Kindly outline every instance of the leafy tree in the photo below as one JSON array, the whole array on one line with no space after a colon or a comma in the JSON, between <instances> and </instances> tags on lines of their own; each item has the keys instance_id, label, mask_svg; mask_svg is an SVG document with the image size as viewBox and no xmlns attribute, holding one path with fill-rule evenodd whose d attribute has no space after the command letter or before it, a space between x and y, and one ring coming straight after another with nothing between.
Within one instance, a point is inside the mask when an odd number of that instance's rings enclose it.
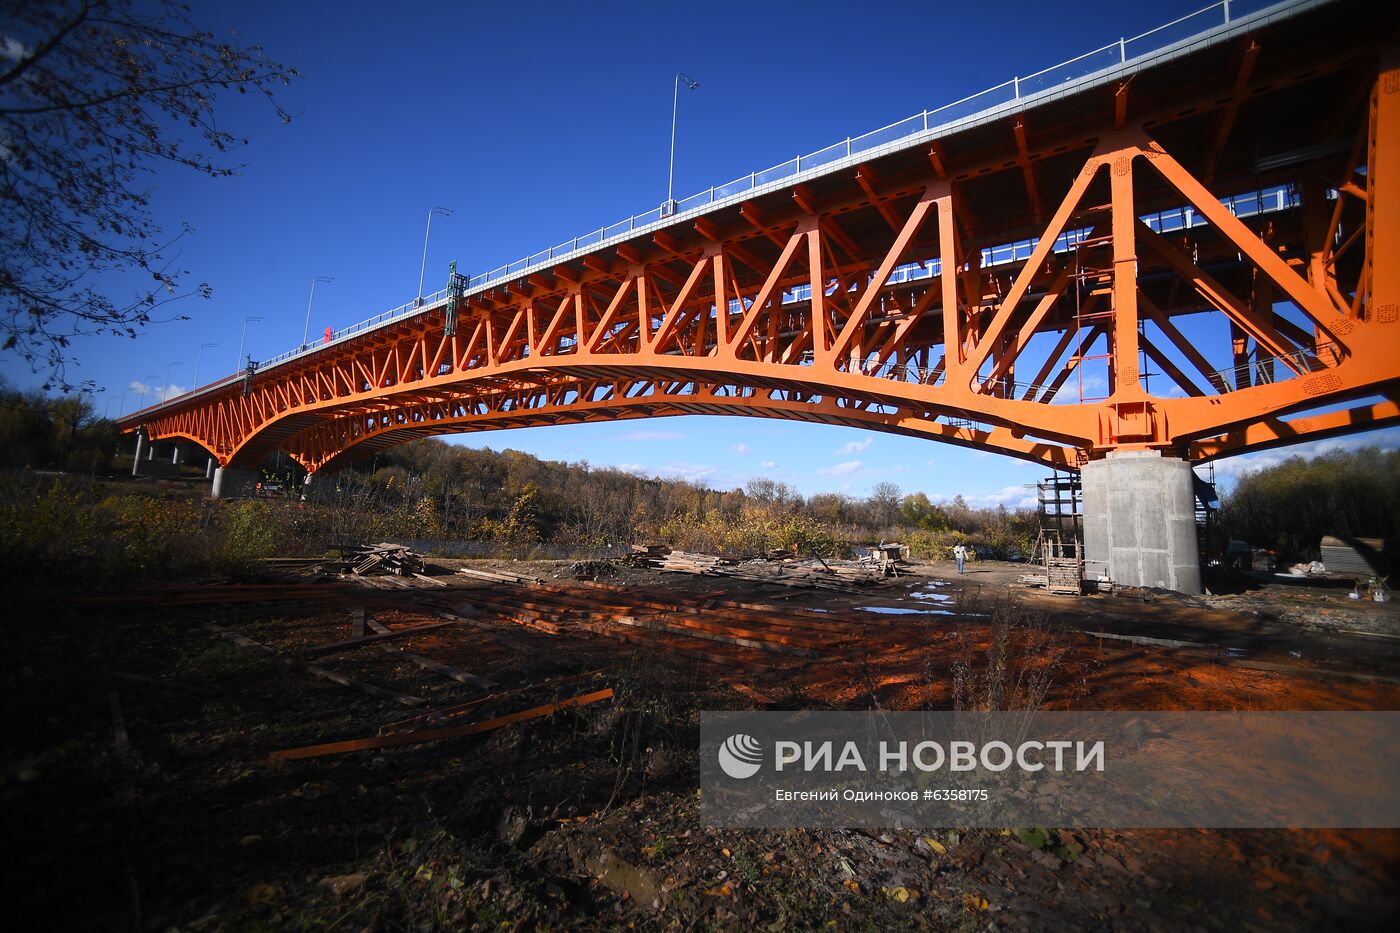
<instances>
[{"instance_id":1,"label":"leafy tree","mask_svg":"<svg viewBox=\"0 0 1400 933\"><path fill-rule=\"evenodd\" d=\"M0 466L61 470L85 473L95 472L107 464L116 442L116 432L112 423L98 417L89 399L81 394L50 399L38 391L20 393L0 383Z\"/></svg>"},{"instance_id":2,"label":"leafy tree","mask_svg":"<svg viewBox=\"0 0 1400 933\"><path fill-rule=\"evenodd\" d=\"M925 493L917 492L905 497L901 505L901 511L904 521L915 528L931 531L941 531L947 527L947 519L941 510L931 502Z\"/></svg>"},{"instance_id":3,"label":"leafy tree","mask_svg":"<svg viewBox=\"0 0 1400 933\"><path fill-rule=\"evenodd\" d=\"M1310 459L1294 456L1277 465L1244 474L1222 499L1221 524L1231 537L1276 549L1287 559L1316 557L1321 536L1337 534L1388 538L1400 537L1400 451L1385 451L1373 446L1350 451L1338 450Z\"/></svg>"},{"instance_id":4,"label":"leafy tree","mask_svg":"<svg viewBox=\"0 0 1400 933\"><path fill-rule=\"evenodd\" d=\"M70 388L65 373L71 339L84 333L134 336L170 302L193 293L209 297L207 283L188 289L165 252L185 231L168 238L152 221L143 177L161 166L176 165L214 178L234 174L226 158L247 141L218 126L214 104L225 91L265 95L284 122L290 118L275 102L273 92L297 73L267 58L259 48L223 41L194 25L187 7L175 0L0 0L0 267L0 329L4 349L18 353L35 372L48 371L48 383ZM123 298L108 293L112 275L127 273L139 282L133 298L123 277Z\"/></svg>"}]
</instances>

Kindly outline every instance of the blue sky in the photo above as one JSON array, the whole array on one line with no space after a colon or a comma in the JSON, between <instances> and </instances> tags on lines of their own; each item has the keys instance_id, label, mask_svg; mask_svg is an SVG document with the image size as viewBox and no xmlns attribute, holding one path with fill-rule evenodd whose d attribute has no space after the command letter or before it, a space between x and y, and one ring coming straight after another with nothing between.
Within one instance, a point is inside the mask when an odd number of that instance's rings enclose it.
<instances>
[{"instance_id":1,"label":"blue sky","mask_svg":"<svg viewBox=\"0 0 1400 933\"><path fill-rule=\"evenodd\" d=\"M733 179L1137 33L1198 8L1200 0L1057 4L1005 0L997 5L801 3L400 3L247 2L195 4L197 19L220 34L230 29L305 74L281 98L297 119L285 126L252 96L226 99L220 124L250 138L237 178L212 180L173 170L150 176L155 216L169 231L194 226L175 249L192 282L209 281L215 297L177 305L192 320L150 327L138 341L84 339L74 346L82 365L68 374L103 386L98 411L135 410L144 386L176 394L192 386L201 343L218 343L198 360L200 384L234 371L245 316L265 318L248 329L248 353L262 359L300 344L312 276L335 276L317 289L310 332L350 324L410 300L416 294L426 211L436 205L456 213L434 219L425 291L443 287L448 260L477 273L657 205L665 196L673 74L683 69L702 83L682 97L675 174L678 197ZM790 482L806 493L832 489L861 496L885 479L939 497L963 493L975 502L1016 504L1043 470L1008 458L871 432L754 419L693 417L483 433L457 438L464 443L694 479L723 489L763 474ZM43 381L5 354L0 374L24 388Z\"/></svg>"}]
</instances>

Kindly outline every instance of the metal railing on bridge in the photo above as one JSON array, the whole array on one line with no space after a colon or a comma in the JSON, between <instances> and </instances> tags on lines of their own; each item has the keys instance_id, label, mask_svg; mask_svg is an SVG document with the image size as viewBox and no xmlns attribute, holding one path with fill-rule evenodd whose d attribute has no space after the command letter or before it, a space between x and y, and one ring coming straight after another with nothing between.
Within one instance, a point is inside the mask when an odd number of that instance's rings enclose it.
<instances>
[{"instance_id":1,"label":"metal railing on bridge","mask_svg":"<svg viewBox=\"0 0 1400 933\"><path fill-rule=\"evenodd\" d=\"M1007 107L1081 83L1134 62L1197 46L1228 29L1292 15L1327 4L1333 0L1221 0L1140 34L1117 41L1027 76L1018 76L969 96L736 179L677 201L672 211L666 205L599 228L490 271L466 277L468 290L475 292L547 264L571 258L652 227L673 224L686 213L703 213L715 206L803 176L823 173L859 156L868 158L908 146L917 137L946 132ZM448 289L443 289L333 332L322 343L302 345L257 363L259 372L407 316L435 309L448 299ZM1296 194L1274 189L1221 200L1242 216L1295 206ZM1035 239L984 249L984 266L1015 262L1030 255ZM1160 232L1204 223L1185 207L1142 218ZM891 283L937 275L937 262L908 264L895 270ZM1057 251L1072 248L1079 231L1068 231L1055 246ZM229 383L228 378L190 394L201 394ZM1266 206L1265 198L1273 198L1276 206Z\"/></svg>"}]
</instances>

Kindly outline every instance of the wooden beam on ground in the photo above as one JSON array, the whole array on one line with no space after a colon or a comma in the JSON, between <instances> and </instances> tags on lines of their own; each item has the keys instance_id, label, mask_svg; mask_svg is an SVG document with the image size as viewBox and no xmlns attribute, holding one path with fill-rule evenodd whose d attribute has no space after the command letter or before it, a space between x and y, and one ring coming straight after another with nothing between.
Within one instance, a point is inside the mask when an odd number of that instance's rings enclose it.
<instances>
[{"instance_id":1,"label":"wooden beam on ground","mask_svg":"<svg viewBox=\"0 0 1400 933\"><path fill-rule=\"evenodd\" d=\"M777 700L740 681L729 679L723 681L726 685L762 706L770 706L776 704Z\"/></svg>"},{"instance_id":2,"label":"wooden beam on ground","mask_svg":"<svg viewBox=\"0 0 1400 933\"><path fill-rule=\"evenodd\" d=\"M587 705L612 698L614 694L612 687L553 703L535 707L476 723L408 733L363 738L276 751L269 753L269 762L306 759L359 751L414 744L486 733L517 723L547 716L563 709Z\"/></svg>"},{"instance_id":3,"label":"wooden beam on ground","mask_svg":"<svg viewBox=\"0 0 1400 933\"><path fill-rule=\"evenodd\" d=\"M307 648L304 653L308 656L316 656L348 650L367 645L409 636L423 632L443 628L457 623L450 621L434 622L397 629L390 629L386 632L360 636L339 642L327 643Z\"/></svg>"},{"instance_id":4,"label":"wooden beam on ground","mask_svg":"<svg viewBox=\"0 0 1400 933\"><path fill-rule=\"evenodd\" d=\"M399 647L386 644L378 644L380 650L429 671L441 674L461 683L483 690L493 690L499 685L495 682L427 657L406 651ZM393 631L384 626L371 620L369 624L374 630Z\"/></svg>"},{"instance_id":5,"label":"wooden beam on ground","mask_svg":"<svg viewBox=\"0 0 1400 933\"><path fill-rule=\"evenodd\" d=\"M373 696L411 706L418 706L426 701L422 698L397 692L358 681L326 669L282 657L271 647L213 623L205 623L205 628L237 644L267 653L281 660L293 669L323 679L328 680Z\"/></svg>"},{"instance_id":6,"label":"wooden beam on ground","mask_svg":"<svg viewBox=\"0 0 1400 933\"><path fill-rule=\"evenodd\" d=\"M215 689L182 681L151 677L123 671L106 670L107 676L132 683L175 690L209 696L216 696L220 692Z\"/></svg>"}]
</instances>

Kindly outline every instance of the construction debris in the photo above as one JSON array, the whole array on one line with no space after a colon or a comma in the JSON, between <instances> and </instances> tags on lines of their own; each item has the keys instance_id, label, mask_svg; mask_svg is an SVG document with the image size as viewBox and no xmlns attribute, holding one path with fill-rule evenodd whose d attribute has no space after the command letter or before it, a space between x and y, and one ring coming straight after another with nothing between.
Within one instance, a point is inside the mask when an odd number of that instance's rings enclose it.
<instances>
[{"instance_id":1,"label":"construction debris","mask_svg":"<svg viewBox=\"0 0 1400 933\"><path fill-rule=\"evenodd\" d=\"M570 572L575 580L594 580L615 575L618 571L617 565L610 560L580 560L571 565Z\"/></svg>"},{"instance_id":2,"label":"construction debris","mask_svg":"<svg viewBox=\"0 0 1400 933\"><path fill-rule=\"evenodd\" d=\"M288 558L282 557L264 559L263 563L270 568L315 576L320 575L349 574L357 576L387 575L420 577L434 583L432 578L422 574L426 567L423 557L406 546L387 542L375 544L333 544L329 549L341 552L339 557Z\"/></svg>"},{"instance_id":3,"label":"construction debris","mask_svg":"<svg viewBox=\"0 0 1400 933\"><path fill-rule=\"evenodd\" d=\"M405 546L389 543L380 543L375 545L334 545L350 564L350 572L359 576L391 574L396 576L415 575L423 572L425 566L421 556Z\"/></svg>"}]
</instances>

